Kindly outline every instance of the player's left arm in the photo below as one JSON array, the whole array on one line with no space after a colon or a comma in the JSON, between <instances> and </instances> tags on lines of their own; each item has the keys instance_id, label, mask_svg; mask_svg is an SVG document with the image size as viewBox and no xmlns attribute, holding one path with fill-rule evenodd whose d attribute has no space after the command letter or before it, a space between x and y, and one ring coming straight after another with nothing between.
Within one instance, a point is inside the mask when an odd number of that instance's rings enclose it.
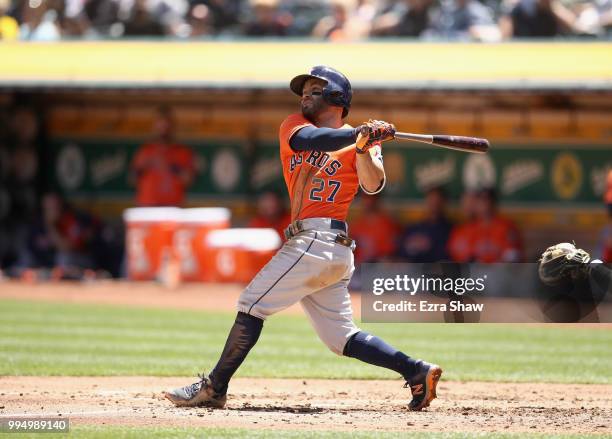
<instances>
[{"instance_id":1,"label":"player's left arm","mask_svg":"<svg viewBox=\"0 0 612 439\"><path fill-rule=\"evenodd\" d=\"M374 120L370 120L357 128L356 151L356 166L359 182L362 189L368 194L372 195L380 192L384 187L386 180L383 163L382 154L382 142L394 139L395 129L394 125L383 121Z\"/></svg>"},{"instance_id":2,"label":"player's left arm","mask_svg":"<svg viewBox=\"0 0 612 439\"><path fill-rule=\"evenodd\" d=\"M372 195L380 192L384 187L386 180L382 157L382 153L380 143L371 147L363 153L356 154L356 168L360 186L365 193Z\"/></svg>"}]
</instances>

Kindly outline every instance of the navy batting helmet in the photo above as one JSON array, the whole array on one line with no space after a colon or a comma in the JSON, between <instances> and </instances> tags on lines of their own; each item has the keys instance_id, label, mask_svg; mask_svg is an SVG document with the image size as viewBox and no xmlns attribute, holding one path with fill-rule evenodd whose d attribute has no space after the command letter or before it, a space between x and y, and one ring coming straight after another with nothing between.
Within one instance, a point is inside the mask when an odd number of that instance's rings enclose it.
<instances>
[{"instance_id":1,"label":"navy batting helmet","mask_svg":"<svg viewBox=\"0 0 612 439\"><path fill-rule=\"evenodd\" d=\"M311 69L310 74L305 74L299 75L293 78L290 83L290 89L299 96L302 96L302 92L305 82L310 79L315 78L325 81L326 85L323 89L323 99L330 105L343 107L342 118L346 117L349 111L352 97L352 91L350 82L342 73L330 67L324 66L316 66Z\"/></svg>"}]
</instances>

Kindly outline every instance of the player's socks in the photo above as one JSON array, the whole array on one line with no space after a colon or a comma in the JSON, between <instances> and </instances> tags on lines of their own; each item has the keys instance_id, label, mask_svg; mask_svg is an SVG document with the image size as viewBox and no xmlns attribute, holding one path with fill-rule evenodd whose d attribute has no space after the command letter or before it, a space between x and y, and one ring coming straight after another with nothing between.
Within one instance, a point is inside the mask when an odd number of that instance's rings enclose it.
<instances>
[{"instance_id":1,"label":"player's socks","mask_svg":"<svg viewBox=\"0 0 612 439\"><path fill-rule=\"evenodd\" d=\"M417 360L409 357L391 346L379 338L363 331L360 331L350 338L345 347L343 354L346 356L358 359L364 362L393 370L399 373L407 380L416 374L418 370Z\"/></svg>"},{"instance_id":2,"label":"player's socks","mask_svg":"<svg viewBox=\"0 0 612 439\"><path fill-rule=\"evenodd\" d=\"M235 322L229 333L226 343L220 358L217 364L209 376L213 384L215 391L219 393L226 393L230 379L243 362L250 350L256 343L259 337L263 327L263 320L245 313L238 312Z\"/></svg>"}]
</instances>

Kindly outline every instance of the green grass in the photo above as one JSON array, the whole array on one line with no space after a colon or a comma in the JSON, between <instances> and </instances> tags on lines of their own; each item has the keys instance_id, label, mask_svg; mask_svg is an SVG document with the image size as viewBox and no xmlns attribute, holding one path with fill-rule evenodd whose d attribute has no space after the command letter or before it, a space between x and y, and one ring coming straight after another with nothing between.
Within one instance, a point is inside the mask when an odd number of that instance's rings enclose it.
<instances>
[{"instance_id":1,"label":"green grass","mask_svg":"<svg viewBox=\"0 0 612 439\"><path fill-rule=\"evenodd\" d=\"M176 310L168 310L2 300L0 304L0 375L149 375L168 376L191 375L211 368L220 354L228 330L233 322L233 314ZM524 327L511 325L377 324L362 324L362 328L381 337L410 355L438 363L444 367L446 380L536 381L578 383L612 383L612 331L599 329L578 329L555 326ZM336 356L321 343L305 317L280 315L269 318L259 341L239 371L238 376L248 377L353 378L397 378L396 374L355 360Z\"/></svg>"},{"instance_id":2,"label":"green grass","mask_svg":"<svg viewBox=\"0 0 612 439\"><path fill-rule=\"evenodd\" d=\"M106 426L102 427L88 426L86 427L77 427L71 430L70 434L19 434L18 438L85 438L104 439L109 438L116 439L167 438L187 439L194 438L213 438L217 439L232 438L260 439L267 438L300 439L316 438L365 439L384 439L402 437L409 437L413 439L465 439L469 438L490 439L565 439L596 438L601 439L611 436L596 435L572 434L554 435L519 433L477 433L473 434L461 433L390 432L368 431L343 432L335 431L305 431L220 428L211 429L203 428L158 428L112 427Z\"/></svg>"}]
</instances>

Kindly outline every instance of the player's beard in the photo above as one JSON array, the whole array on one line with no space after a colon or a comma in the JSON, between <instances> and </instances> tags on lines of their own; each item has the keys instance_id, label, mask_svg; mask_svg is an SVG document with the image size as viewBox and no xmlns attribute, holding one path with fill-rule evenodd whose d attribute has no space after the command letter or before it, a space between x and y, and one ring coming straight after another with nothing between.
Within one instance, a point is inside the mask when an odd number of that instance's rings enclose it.
<instances>
[{"instance_id":1,"label":"player's beard","mask_svg":"<svg viewBox=\"0 0 612 439\"><path fill-rule=\"evenodd\" d=\"M312 122L314 122L317 115L321 113L325 109L326 103L321 99L311 100L311 105L308 107L302 104L302 113L304 117Z\"/></svg>"}]
</instances>

